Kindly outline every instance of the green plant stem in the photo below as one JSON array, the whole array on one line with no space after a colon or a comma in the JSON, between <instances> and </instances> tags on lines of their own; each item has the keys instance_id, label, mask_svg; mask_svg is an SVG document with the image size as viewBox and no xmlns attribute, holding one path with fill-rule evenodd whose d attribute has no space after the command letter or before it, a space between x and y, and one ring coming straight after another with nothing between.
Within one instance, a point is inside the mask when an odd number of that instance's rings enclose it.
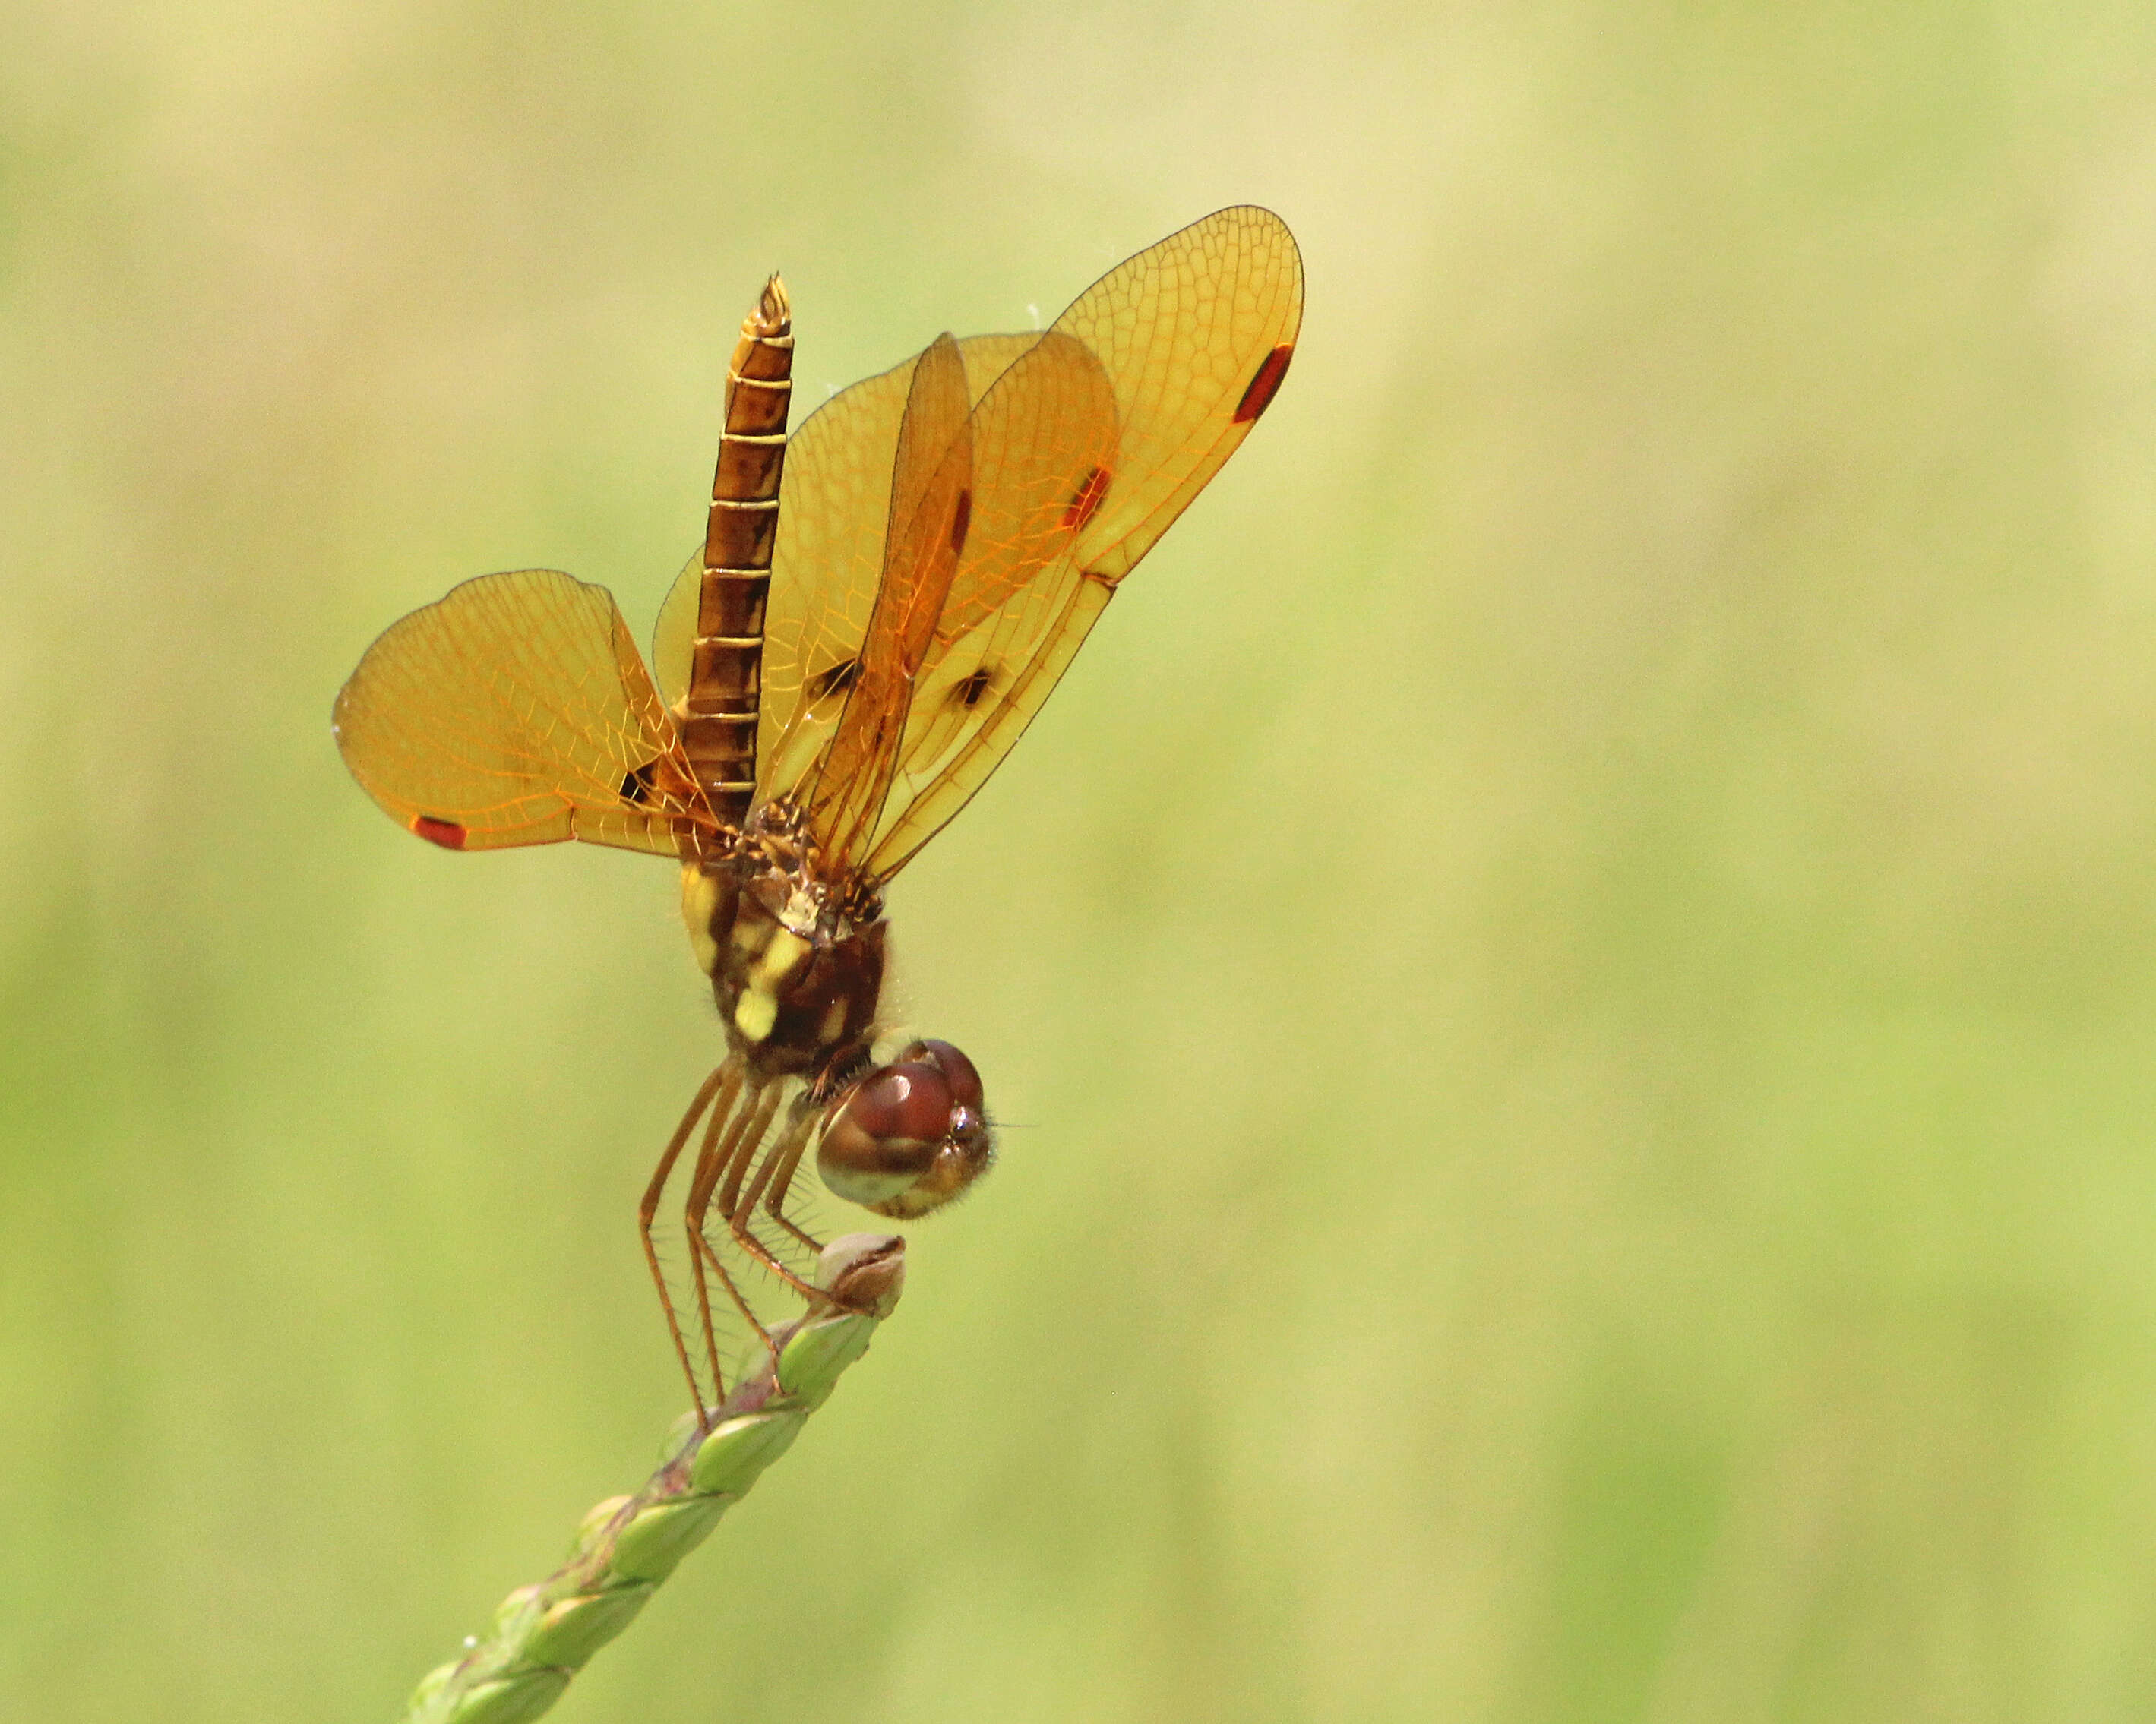
<instances>
[{"instance_id":1,"label":"green plant stem","mask_svg":"<svg viewBox=\"0 0 2156 1724\"><path fill-rule=\"evenodd\" d=\"M865 1352L876 1326L896 1306L903 1282L903 1242L890 1236L855 1234L835 1241L824 1252L815 1280L829 1301L773 1332L778 1359L730 1394L705 1427L692 1412L678 1423L665 1444L665 1460L639 1492L601 1501L584 1518L565 1563L545 1580L513 1591L496 1611L489 1630L460 1659L437 1668L421 1681L401 1716L401 1724L521 1724L547 1711L595 1651L625 1629L661 1582L792 1442L809 1414L828 1397L843 1371Z\"/></svg>"}]
</instances>

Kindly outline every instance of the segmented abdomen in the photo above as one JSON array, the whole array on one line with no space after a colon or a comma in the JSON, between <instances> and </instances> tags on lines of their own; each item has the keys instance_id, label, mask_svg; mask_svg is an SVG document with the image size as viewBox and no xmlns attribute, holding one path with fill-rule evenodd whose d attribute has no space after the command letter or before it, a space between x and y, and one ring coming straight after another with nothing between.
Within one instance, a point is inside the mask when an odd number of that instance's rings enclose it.
<instances>
[{"instance_id":1,"label":"segmented abdomen","mask_svg":"<svg viewBox=\"0 0 2156 1724\"><path fill-rule=\"evenodd\" d=\"M738 828L747 817L754 787L762 655L772 553L776 534L790 396L793 342L788 302L782 280L774 274L747 319L730 365L724 428L716 469L704 555L696 636L680 716L684 750L708 801L721 819Z\"/></svg>"}]
</instances>

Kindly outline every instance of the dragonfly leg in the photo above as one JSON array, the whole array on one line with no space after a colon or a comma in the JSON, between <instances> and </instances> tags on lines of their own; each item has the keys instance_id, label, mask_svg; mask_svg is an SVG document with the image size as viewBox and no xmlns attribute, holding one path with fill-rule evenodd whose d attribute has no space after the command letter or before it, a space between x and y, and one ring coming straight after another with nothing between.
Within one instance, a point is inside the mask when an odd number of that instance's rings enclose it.
<instances>
[{"instance_id":1,"label":"dragonfly leg","mask_svg":"<svg viewBox=\"0 0 2156 1724\"><path fill-rule=\"evenodd\" d=\"M707 1425L708 1418L664 1271L660 1264L653 1237L654 1223L664 1189L683 1147L730 1070L723 1065L714 1070L698 1090L660 1157L638 1209L638 1219L643 1250L660 1299L670 1338L690 1386L700 1425Z\"/></svg>"},{"instance_id":2,"label":"dragonfly leg","mask_svg":"<svg viewBox=\"0 0 2156 1724\"><path fill-rule=\"evenodd\" d=\"M745 1076L730 1086L707 1124L684 1205L684 1228L689 1248L708 1366L713 1376L715 1398L723 1402L725 1393L709 1285L710 1256L704 1234L705 1218L713 1187L739 1150L745 1134L752 1143L755 1135L747 1129L759 1111L762 1086ZM721 1272L729 1294L739 1303L738 1294Z\"/></svg>"},{"instance_id":3,"label":"dragonfly leg","mask_svg":"<svg viewBox=\"0 0 2156 1724\"><path fill-rule=\"evenodd\" d=\"M746 1167L767 1133L780 1096L780 1085L760 1081L740 1101L722 1140L708 1131L685 1208L685 1222L696 1267L696 1278L706 1341L715 1375L718 1370L716 1332L709 1306L708 1274L715 1271L730 1297L775 1360L776 1352L767 1331L752 1309L711 1243L705 1229L716 1189L723 1217L729 1193L737 1191Z\"/></svg>"},{"instance_id":4,"label":"dragonfly leg","mask_svg":"<svg viewBox=\"0 0 2156 1724\"><path fill-rule=\"evenodd\" d=\"M824 1244L795 1223L784 1211L784 1202L813 1131L790 1131L786 1144L782 1146L783 1156L773 1170L769 1188L762 1201L767 1214L813 1255L820 1255Z\"/></svg>"},{"instance_id":5,"label":"dragonfly leg","mask_svg":"<svg viewBox=\"0 0 2156 1724\"><path fill-rule=\"evenodd\" d=\"M704 1170L715 1161L721 1131L731 1121L731 1108L738 1100L737 1093L728 1096L725 1106L715 1107L706 1126L685 1208L684 1229L690 1252L691 1273L708 1367L711 1373L715 1405L724 1401L726 1390L716 1345L706 1268L699 1249L701 1229L686 1214L694 1207L696 1188L706 1177Z\"/></svg>"},{"instance_id":6,"label":"dragonfly leg","mask_svg":"<svg viewBox=\"0 0 2156 1724\"><path fill-rule=\"evenodd\" d=\"M716 1276L722 1288L752 1331L762 1342L771 1360L771 1368L776 1372L777 1348L771 1337L756 1315L718 1252L700 1232L694 1235L694 1249L699 1255L700 1275L706 1271ZM706 1316L706 1337L716 1354L716 1346Z\"/></svg>"},{"instance_id":7,"label":"dragonfly leg","mask_svg":"<svg viewBox=\"0 0 2156 1724\"><path fill-rule=\"evenodd\" d=\"M715 1200L721 1218L732 1217L742 1183L767 1130L772 1115L775 1112L781 1085L772 1082L759 1095L756 1129L730 1142L723 1159L723 1168L713 1168L710 1180L700 1187L705 1202L697 1206L696 1217L701 1228L709 1204Z\"/></svg>"},{"instance_id":8,"label":"dragonfly leg","mask_svg":"<svg viewBox=\"0 0 2156 1724\"><path fill-rule=\"evenodd\" d=\"M753 1181L730 1208L721 1203L721 1212L738 1246L812 1303L824 1300L829 1296L786 1265L752 1231L750 1224L757 1205L782 1165L788 1170L798 1161L814 1120L813 1111L798 1106L790 1116L782 1138L762 1160Z\"/></svg>"}]
</instances>

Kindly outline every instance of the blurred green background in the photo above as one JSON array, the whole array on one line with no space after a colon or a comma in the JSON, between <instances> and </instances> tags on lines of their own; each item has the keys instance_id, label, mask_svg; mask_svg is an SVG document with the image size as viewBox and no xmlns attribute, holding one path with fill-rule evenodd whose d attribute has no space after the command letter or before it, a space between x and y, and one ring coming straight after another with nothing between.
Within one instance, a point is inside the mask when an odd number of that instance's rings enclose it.
<instances>
[{"instance_id":1,"label":"blurred green background","mask_svg":"<svg viewBox=\"0 0 2156 1724\"><path fill-rule=\"evenodd\" d=\"M563 6L11 4L0 17L0 1716L33 1720L378 1720L514 1586L548 1569L585 1506L639 1480L683 1398L635 1249L631 1211L654 1154L720 1042L663 863L578 848L458 858L401 835L345 777L326 726L331 696L376 631L471 573L542 563L611 584L641 634L702 522L726 353L764 272L787 271L808 400L955 331L1028 327L1122 256L1224 203L1271 205L1302 241L1310 293L1300 357L1266 423L1121 597L1012 762L893 894L904 1013L978 1060L1006 1127L1004 1166L973 1202L916 1234L907 1303L806 1439L563 1703L563 1720L2099 1720L2156 1717L2156 15L2137 5Z\"/></svg>"}]
</instances>

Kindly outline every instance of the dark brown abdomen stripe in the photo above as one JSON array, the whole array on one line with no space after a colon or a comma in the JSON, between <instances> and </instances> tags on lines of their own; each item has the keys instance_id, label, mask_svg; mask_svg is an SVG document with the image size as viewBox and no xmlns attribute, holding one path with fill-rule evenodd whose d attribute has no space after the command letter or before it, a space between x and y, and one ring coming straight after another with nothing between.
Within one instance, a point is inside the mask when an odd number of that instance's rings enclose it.
<instances>
[{"instance_id":1,"label":"dark brown abdomen stripe","mask_svg":"<svg viewBox=\"0 0 2156 1724\"><path fill-rule=\"evenodd\" d=\"M788 301L781 280L774 275L744 326L730 367L724 430L716 464L704 556L696 637L682 713L684 751L714 811L722 820L738 827L747 818L754 787L762 644L772 553L776 535L790 396L793 342Z\"/></svg>"}]
</instances>

